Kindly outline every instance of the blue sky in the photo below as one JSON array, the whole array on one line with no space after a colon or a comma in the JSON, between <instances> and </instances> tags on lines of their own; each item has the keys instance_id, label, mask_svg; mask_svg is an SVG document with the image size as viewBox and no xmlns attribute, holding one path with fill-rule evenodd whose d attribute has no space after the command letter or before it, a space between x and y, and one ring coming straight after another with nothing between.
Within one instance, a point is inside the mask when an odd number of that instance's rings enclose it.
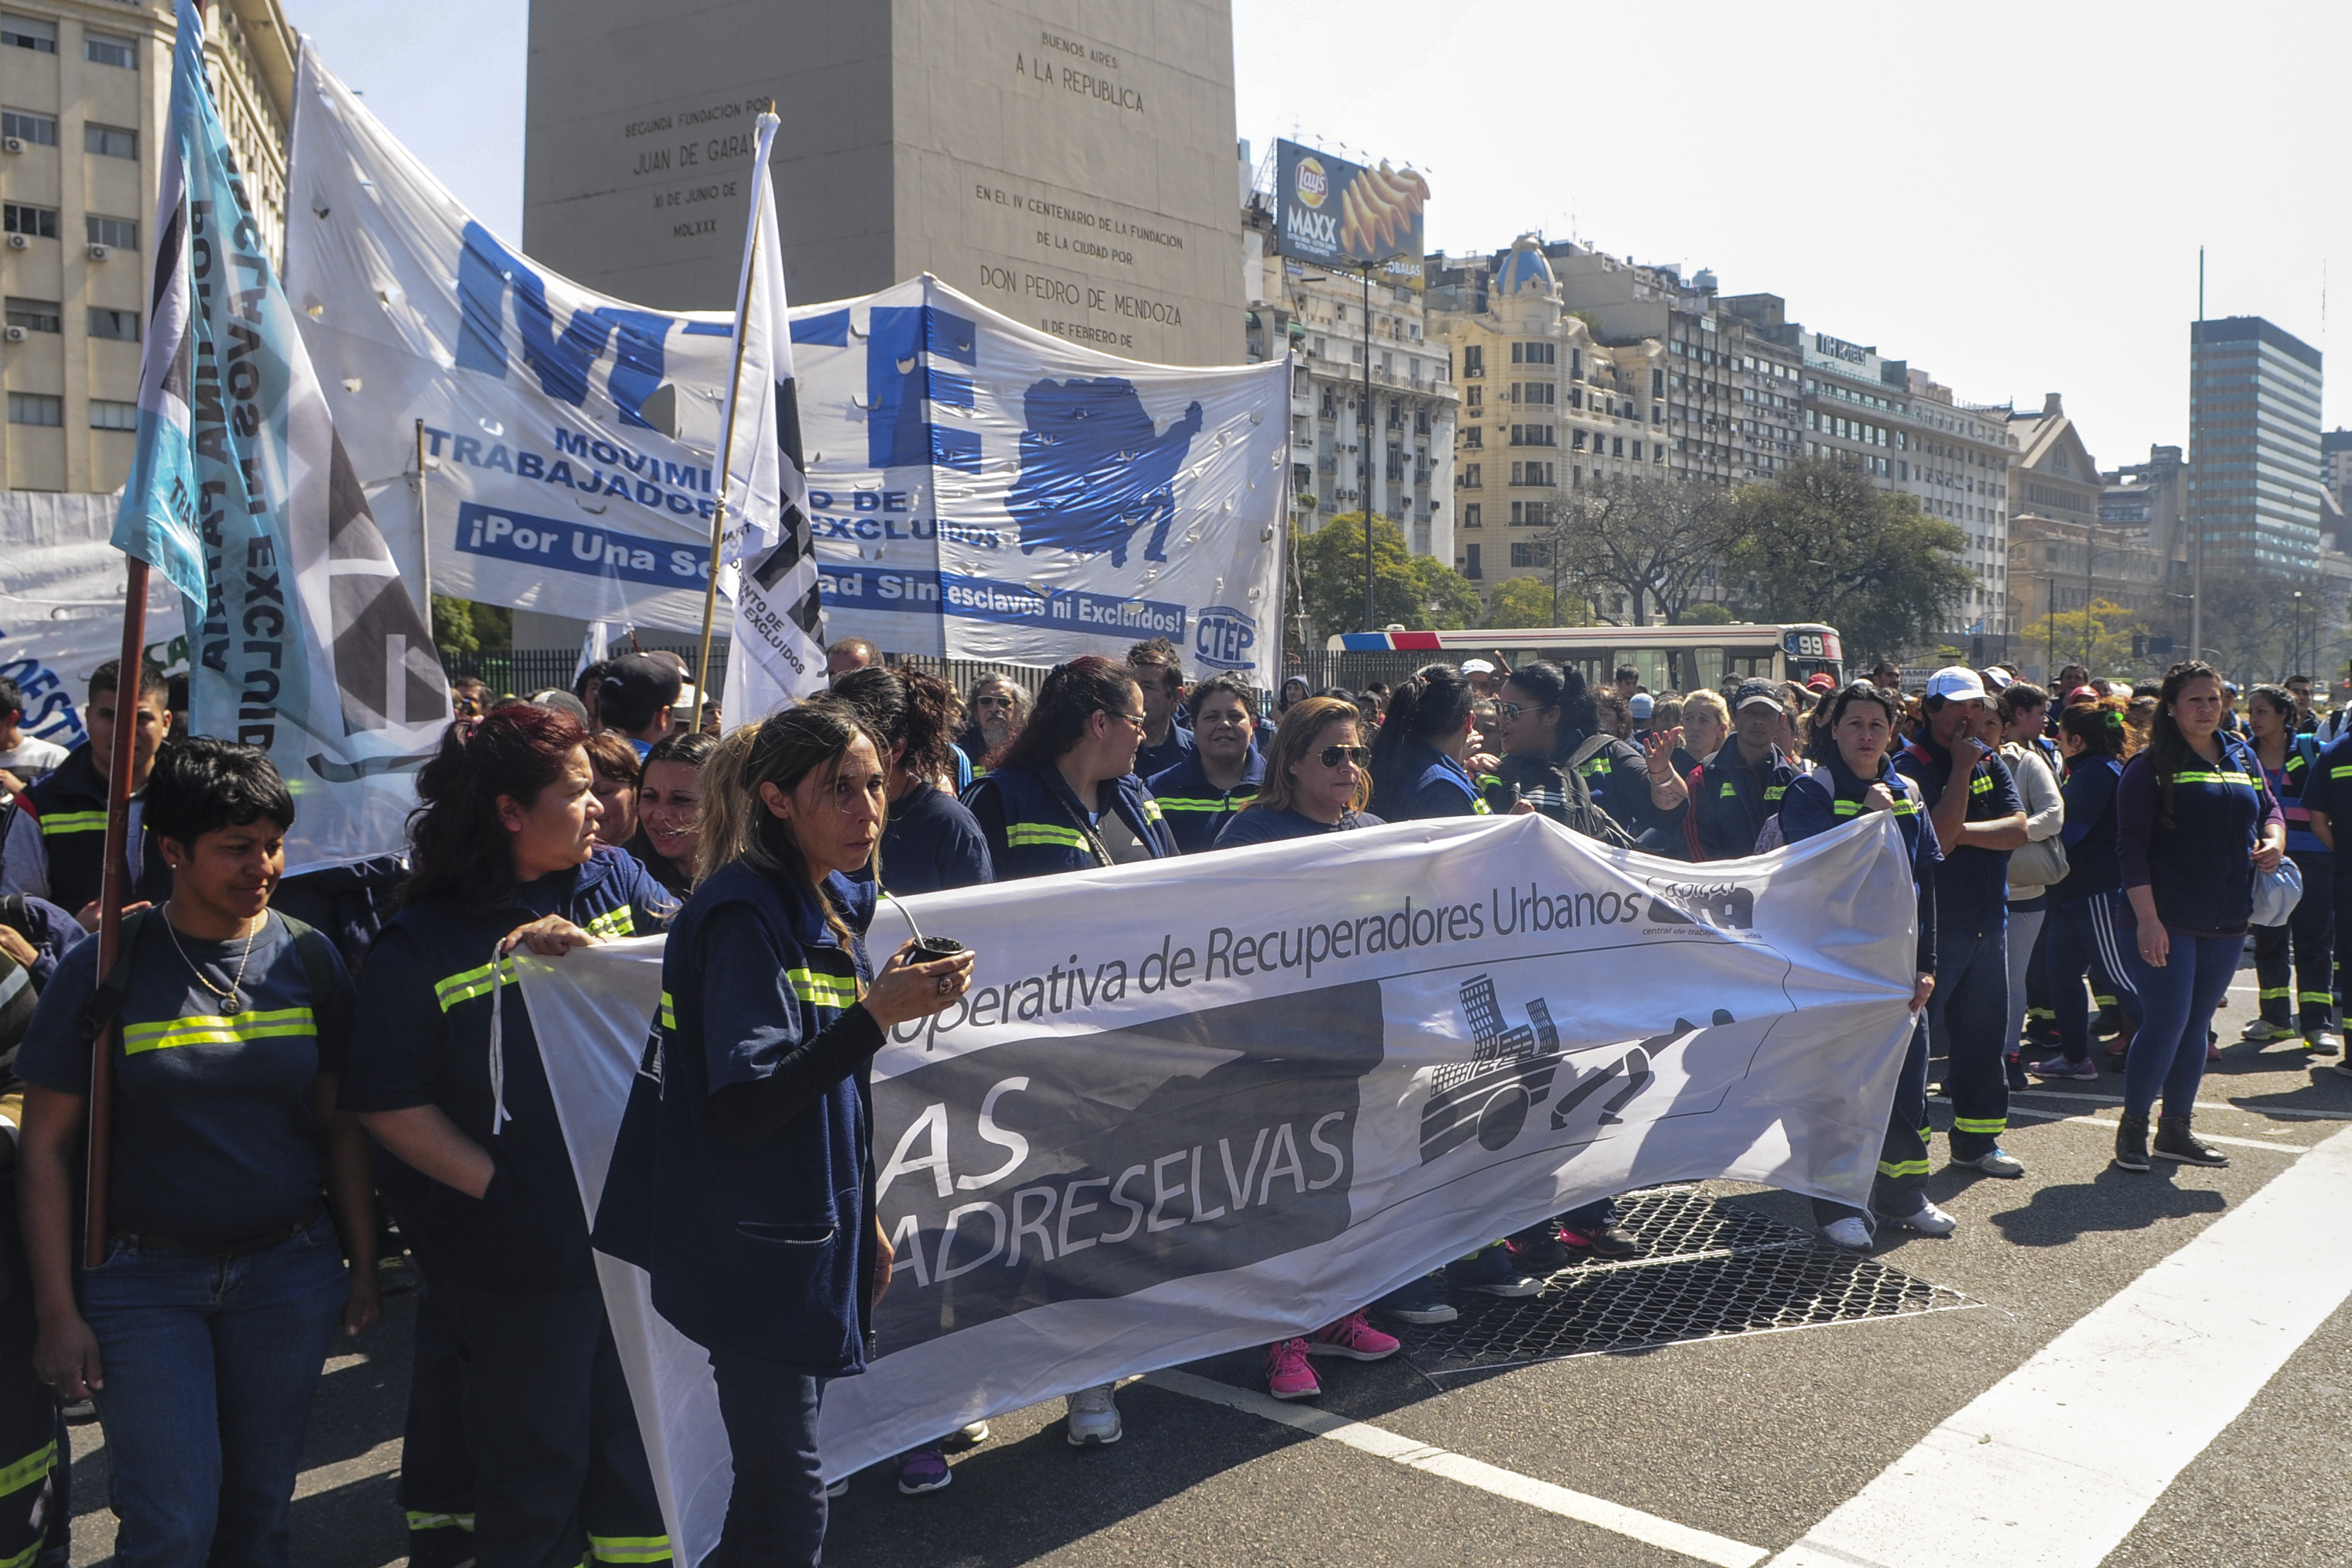
<instances>
[{"instance_id":1,"label":"blue sky","mask_svg":"<svg viewBox=\"0 0 2352 1568\"><path fill-rule=\"evenodd\" d=\"M2309 3L2050 0L2024 8L1687 0L1676 6L1530 6L1522 0L1360 0L1339 9L1291 0L1234 0L1239 131L1261 154L1278 135L1420 166L1431 179L1430 244L1457 251L1500 247L1528 229L1581 239L1618 255L1715 268L1726 291L1781 293L1798 320L1930 371L1969 401L2033 405L2060 391L2102 465L2141 460L2149 443L2186 439L2187 324L2197 311L2197 247L2208 246L2208 313L2263 315L2327 350L2335 316L2352 305L2352 214L2340 181L2343 63L2352 40L2352 5ZM520 232L527 0L285 0L289 17L382 117L493 229ZM2330 377L2329 424L2351 408ZM2338 301L2322 311L2332 263Z\"/></svg>"}]
</instances>

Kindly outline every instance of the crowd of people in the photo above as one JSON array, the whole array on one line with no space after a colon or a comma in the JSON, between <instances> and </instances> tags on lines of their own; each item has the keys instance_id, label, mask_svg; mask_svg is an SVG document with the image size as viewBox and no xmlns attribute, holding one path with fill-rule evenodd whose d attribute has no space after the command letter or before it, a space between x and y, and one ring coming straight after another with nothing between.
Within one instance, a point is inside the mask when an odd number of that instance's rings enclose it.
<instances>
[{"instance_id":1,"label":"crowd of people","mask_svg":"<svg viewBox=\"0 0 2352 1568\"><path fill-rule=\"evenodd\" d=\"M2352 738L2312 712L2308 682L2237 691L2193 661L2133 690L2069 668L2048 692L2005 667L1938 669L1911 691L1891 664L1853 683L1735 680L1721 690L1651 693L1629 666L1601 684L1550 661L1440 663L1358 693L1286 682L1275 706L1228 674L1191 681L1165 639L1058 665L1034 685L989 674L961 692L853 638L829 648L826 695L724 734L673 656L634 653L588 666L573 688L497 698L478 682L455 683L457 717L421 773L405 858L286 879L284 844L299 803L260 750L184 735L162 676L100 669L71 752L23 737L24 694L0 680L0 1040L16 1081L0 1105L0 1153L18 1189L0 1237L0 1563L63 1562L68 1406L90 1399L106 1427L124 1564L283 1563L309 1405L331 1343L378 1320L385 1288L419 1290L400 1490L415 1563L435 1568L664 1563L671 1552L591 1252L642 1264L664 1316L709 1352L736 1471L719 1563L816 1562L825 1524L816 1426L827 1381L863 1369L893 1259L874 1208L867 1069L889 1028L954 1006L975 959L950 943L867 952L876 899L1190 855L1422 818L1537 812L1601 844L1698 862L1748 856L1886 811L1896 821L1919 910L1913 1031L1867 1206L1816 1205L1822 1239L1861 1251L1888 1228L1947 1236L1958 1222L1929 1199L1932 1083L1950 1099L1949 1162L2010 1179L2009 1094L2033 1082L2123 1078L2116 1168L2228 1164L2191 1126L2217 1009L2253 932L2263 1009L2245 1039L2338 1060L2346 887L2332 856L2333 787L2352 778ZM512 957L667 930L659 1009L598 1214L585 1214ZM1637 1253L1609 1197L1481 1246L1433 1274L1263 1354L1276 1398L1315 1397L1320 1360L1381 1360L1400 1345L1379 1323L1451 1321L1465 1292L1521 1298L1571 1263ZM110 747L119 724L134 725L121 957L102 976L97 959ZM113 1051L104 1260L79 1266L80 1168L94 1052ZM987 1439L983 1422L898 1456L898 1489L914 1496L949 1485L948 1450ZM1124 1433L1114 1387L1068 1396L1066 1441L1102 1448Z\"/></svg>"}]
</instances>

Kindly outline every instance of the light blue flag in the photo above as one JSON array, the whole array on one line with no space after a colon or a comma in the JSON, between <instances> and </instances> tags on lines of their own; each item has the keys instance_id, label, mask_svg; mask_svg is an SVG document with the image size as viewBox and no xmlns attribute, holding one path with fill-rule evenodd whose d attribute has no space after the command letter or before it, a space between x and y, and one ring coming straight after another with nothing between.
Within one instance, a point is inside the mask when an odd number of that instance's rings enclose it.
<instances>
[{"instance_id":1,"label":"light blue flag","mask_svg":"<svg viewBox=\"0 0 2352 1568\"><path fill-rule=\"evenodd\" d=\"M402 580L338 434L205 80L198 16L190 0L179 0L172 139L184 159L186 221L183 246L188 324L182 464L192 481L205 570L191 623L191 728L266 748L294 795L298 816L287 841L289 873L401 852L416 768L432 753L451 714L447 688L425 616ZM156 483L170 485L160 440Z\"/></svg>"},{"instance_id":2,"label":"light blue flag","mask_svg":"<svg viewBox=\"0 0 2352 1568\"><path fill-rule=\"evenodd\" d=\"M198 521L190 440L190 390L194 361L185 133L196 116L190 97L210 112L202 70L202 34L189 5L183 1L155 222L153 293L144 340L135 454L112 538L115 547L155 568L189 602L189 621L198 620L205 603L205 570Z\"/></svg>"}]
</instances>

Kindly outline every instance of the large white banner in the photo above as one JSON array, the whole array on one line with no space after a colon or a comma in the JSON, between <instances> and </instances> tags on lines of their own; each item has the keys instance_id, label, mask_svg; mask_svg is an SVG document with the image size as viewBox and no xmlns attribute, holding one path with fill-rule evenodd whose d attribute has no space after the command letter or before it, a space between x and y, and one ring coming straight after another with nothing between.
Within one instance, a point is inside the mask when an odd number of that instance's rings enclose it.
<instances>
[{"instance_id":1,"label":"large white banner","mask_svg":"<svg viewBox=\"0 0 2352 1568\"><path fill-rule=\"evenodd\" d=\"M926 277L859 298L792 310L800 410L828 635L864 634L887 650L1045 664L1163 634L1187 650L1191 664L1276 681L1290 374L1286 362L1201 370L1132 362L1024 326ZM730 370L732 320L726 312L656 312L580 286L531 261L483 228L306 48L293 137L286 276L346 445L372 495L414 469L415 421L426 425L430 569L436 591L570 616L683 629L699 628L720 409ZM735 176L712 176L701 199L731 224L751 195Z\"/></svg>"},{"instance_id":2,"label":"large white banner","mask_svg":"<svg viewBox=\"0 0 2352 1568\"><path fill-rule=\"evenodd\" d=\"M127 559L111 542L121 496L0 491L0 675L16 681L26 695L24 732L70 748L87 738L81 714L89 678L100 664L120 657ZM145 658L169 673L184 673L187 661L180 598L159 574L150 580Z\"/></svg>"},{"instance_id":3,"label":"large white banner","mask_svg":"<svg viewBox=\"0 0 2352 1568\"><path fill-rule=\"evenodd\" d=\"M1596 1197L1665 1181L1725 1176L1859 1204L1867 1198L1911 1022L1915 899L1892 819L1879 816L1757 859L1693 866L1599 847L1538 816L1429 822L908 899L921 927L979 949L973 990L945 1015L896 1030L872 1068L880 1212L898 1255L870 1372L828 1386L822 1438L827 1475L840 1476L969 1422L1096 1384L1312 1330L1494 1237ZM587 1209L592 1215L659 982L659 937L520 965ZM725 1441L704 1354L652 1312L643 1273L600 1257L606 1293L682 1562L697 1563L715 1540L730 1481ZM908 922L886 905L869 937L877 956L903 940Z\"/></svg>"}]
</instances>

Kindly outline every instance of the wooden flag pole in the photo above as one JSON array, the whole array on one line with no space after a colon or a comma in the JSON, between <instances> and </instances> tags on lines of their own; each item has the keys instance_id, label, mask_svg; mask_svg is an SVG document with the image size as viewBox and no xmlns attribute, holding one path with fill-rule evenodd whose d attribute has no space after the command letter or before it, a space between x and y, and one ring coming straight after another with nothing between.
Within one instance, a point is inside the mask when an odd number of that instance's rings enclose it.
<instances>
[{"instance_id":1,"label":"wooden flag pole","mask_svg":"<svg viewBox=\"0 0 2352 1568\"><path fill-rule=\"evenodd\" d=\"M144 559L127 556L127 581L108 779L97 971L101 982L113 972L121 950L122 909L131 890L129 809L142 664L150 566ZM110 1019L93 1045L86 1145L84 1266L95 1269L105 1262L108 1239L108 1194L113 1055L121 1027L119 1017Z\"/></svg>"},{"instance_id":2,"label":"wooden flag pole","mask_svg":"<svg viewBox=\"0 0 2352 1568\"><path fill-rule=\"evenodd\" d=\"M730 385L725 403L726 424L721 434L718 488L710 540L709 575L707 582L697 674L697 695L692 727L698 733L709 697L709 673L719 562L728 502L738 397L746 349L748 310L756 276L759 225L756 203L751 220L745 275L736 308ZM763 169L759 173L763 183L767 177ZM740 724L745 716L738 715L734 722Z\"/></svg>"}]
</instances>

